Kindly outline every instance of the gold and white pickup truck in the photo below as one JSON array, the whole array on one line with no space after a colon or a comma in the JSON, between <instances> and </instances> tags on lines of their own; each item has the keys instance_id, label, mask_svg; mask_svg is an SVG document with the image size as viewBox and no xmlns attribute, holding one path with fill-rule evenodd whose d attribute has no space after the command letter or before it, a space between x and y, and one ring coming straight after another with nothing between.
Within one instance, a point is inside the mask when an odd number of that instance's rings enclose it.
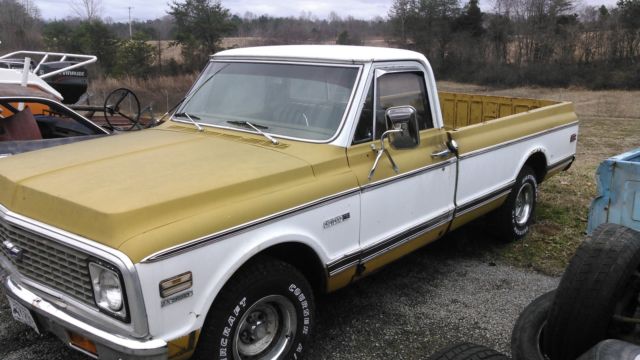
<instances>
[{"instance_id":1,"label":"gold and white pickup truck","mask_svg":"<svg viewBox=\"0 0 640 360\"><path fill-rule=\"evenodd\" d=\"M6 272L5 290L15 318L42 332L49 331L77 350L98 359L240 359L301 358L314 325L314 293L337 290L478 217L493 211L496 233L507 240L526 236L534 212L538 184L557 172L567 169L574 159L579 124L571 103L437 92L434 76L426 58L416 52L394 49L338 46L284 46L237 49L217 53L174 113L162 125L149 130L81 142L0 159L0 261Z\"/></svg>"}]
</instances>

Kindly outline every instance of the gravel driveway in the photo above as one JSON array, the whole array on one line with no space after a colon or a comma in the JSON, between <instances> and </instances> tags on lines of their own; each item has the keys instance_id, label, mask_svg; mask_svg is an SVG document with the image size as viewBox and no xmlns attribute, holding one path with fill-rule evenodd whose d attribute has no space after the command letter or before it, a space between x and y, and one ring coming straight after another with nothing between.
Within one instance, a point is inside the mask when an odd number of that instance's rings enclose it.
<instances>
[{"instance_id":1,"label":"gravel driveway","mask_svg":"<svg viewBox=\"0 0 640 360\"><path fill-rule=\"evenodd\" d=\"M345 289L318 299L316 337L308 350L308 359L423 359L445 345L453 342L470 341L508 352L511 329L520 311L537 296L556 287L559 279L495 262L490 252L462 250L458 238L449 236L435 244L406 257L375 274ZM90 359L68 349L52 336L39 336L25 326L13 321L4 294L0 289L0 358L6 360L27 360L36 359L59 360Z\"/></svg>"}]
</instances>

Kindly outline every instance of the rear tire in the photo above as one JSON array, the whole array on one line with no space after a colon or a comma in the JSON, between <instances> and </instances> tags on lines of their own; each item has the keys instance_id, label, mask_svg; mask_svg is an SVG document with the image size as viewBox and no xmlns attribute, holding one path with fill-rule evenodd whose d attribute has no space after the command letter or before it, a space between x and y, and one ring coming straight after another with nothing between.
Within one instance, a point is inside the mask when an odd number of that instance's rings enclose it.
<instances>
[{"instance_id":1,"label":"rear tire","mask_svg":"<svg viewBox=\"0 0 640 360\"><path fill-rule=\"evenodd\" d=\"M614 320L614 316L634 317L639 307L638 298L640 291L640 275L638 271L640 264L640 233L620 225L610 224L603 224L596 229L591 237L586 239L577 250L562 278L550 311L543 341L543 350L552 359L575 359L598 342L607 338L622 338L632 333L636 326Z\"/></svg>"},{"instance_id":2,"label":"rear tire","mask_svg":"<svg viewBox=\"0 0 640 360\"><path fill-rule=\"evenodd\" d=\"M229 280L212 306L207 316L194 358L203 360L226 359L240 360L249 358L254 360L267 359L301 359L314 324L314 300L311 287L302 274L293 266L269 257L261 257L243 268Z\"/></svg>"},{"instance_id":3,"label":"rear tire","mask_svg":"<svg viewBox=\"0 0 640 360\"><path fill-rule=\"evenodd\" d=\"M537 198L537 191L538 185L535 173L530 167L525 165L521 170L517 177L512 189L505 202L493 215L496 226L496 235L504 241L513 241L518 240L526 236L533 221Z\"/></svg>"},{"instance_id":4,"label":"rear tire","mask_svg":"<svg viewBox=\"0 0 640 360\"><path fill-rule=\"evenodd\" d=\"M555 291L550 291L540 296L531 302L521 313L513 329L511 339L511 355L514 360L546 360L541 351L541 343L543 330L547 321L547 317L555 296Z\"/></svg>"},{"instance_id":5,"label":"rear tire","mask_svg":"<svg viewBox=\"0 0 640 360\"><path fill-rule=\"evenodd\" d=\"M509 360L507 356L487 347L470 343L460 343L448 346L429 357L428 360Z\"/></svg>"}]
</instances>

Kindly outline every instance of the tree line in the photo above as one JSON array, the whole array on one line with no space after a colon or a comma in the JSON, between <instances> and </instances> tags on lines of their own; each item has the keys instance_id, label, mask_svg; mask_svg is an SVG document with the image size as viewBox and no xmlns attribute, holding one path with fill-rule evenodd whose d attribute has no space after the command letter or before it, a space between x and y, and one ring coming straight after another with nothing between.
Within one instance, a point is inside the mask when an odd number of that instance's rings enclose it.
<instances>
[{"instance_id":1,"label":"tree line","mask_svg":"<svg viewBox=\"0 0 640 360\"><path fill-rule=\"evenodd\" d=\"M570 0L497 0L492 12L484 12L480 9L478 0L470 0L464 5L455 0L395 0L389 14L394 36L400 40L400 46L412 48L427 55L440 76L460 81L505 85L528 84L548 86L580 85L591 88L609 88L614 87L637 88L640 83L640 0L620 0L614 8L587 6L578 9Z\"/></svg>"},{"instance_id":2,"label":"tree line","mask_svg":"<svg viewBox=\"0 0 640 360\"><path fill-rule=\"evenodd\" d=\"M199 71L211 54L231 45L222 39L233 37L248 39L250 45L328 43L362 45L377 40L376 44L413 49L427 55L439 79L510 86L522 84L552 86L578 85L593 88L639 88L640 81L640 0L620 0L614 7L598 6L576 7L572 0L496 0L491 11L483 11L478 0L393 0L387 16L366 20L331 13L325 20L308 13L286 18L249 13L233 14L218 0L175 0L171 2L166 16L154 20L133 22L131 35L128 23L110 21L95 15L100 0L81 0L87 15L52 21L44 21L31 0L0 0L0 51L5 52L12 49L38 49L96 54L99 58L98 75L141 77ZM182 50L182 61L164 59L160 39Z\"/></svg>"}]
</instances>

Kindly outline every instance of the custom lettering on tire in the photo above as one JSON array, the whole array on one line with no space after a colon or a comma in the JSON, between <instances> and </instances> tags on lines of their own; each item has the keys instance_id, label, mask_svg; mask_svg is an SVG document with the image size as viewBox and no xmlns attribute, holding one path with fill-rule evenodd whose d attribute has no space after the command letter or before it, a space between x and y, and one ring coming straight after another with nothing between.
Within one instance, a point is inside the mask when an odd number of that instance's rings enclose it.
<instances>
[{"instance_id":1,"label":"custom lettering on tire","mask_svg":"<svg viewBox=\"0 0 640 360\"><path fill-rule=\"evenodd\" d=\"M289 292L293 293L296 298L300 304L303 318L302 335L306 337L309 333L310 319L311 313L307 299L301 289L294 284L289 285ZM301 354L303 350L303 346L302 342L298 342L294 355L294 359L298 359L298 354Z\"/></svg>"},{"instance_id":2,"label":"custom lettering on tire","mask_svg":"<svg viewBox=\"0 0 640 360\"><path fill-rule=\"evenodd\" d=\"M195 360L208 360L212 359L227 360L252 359L256 360L279 359L301 359L313 327L314 303L312 288L306 278L292 265L267 256L261 256L239 270L221 291L208 314L194 356Z\"/></svg>"},{"instance_id":3,"label":"custom lettering on tire","mask_svg":"<svg viewBox=\"0 0 640 360\"><path fill-rule=\"evenodd\" d=\"M227 326L223 327L222 336L220 342L219 358L222 360L227 360L230 353L229 350L229 345L231 345L232 339L231 341L232 330L236 320L239 316L246 308L247 300L244 296L241 301L235 307L232 312L232 315L229 316L227 320Z\"/></svg>"}]
</instances>

